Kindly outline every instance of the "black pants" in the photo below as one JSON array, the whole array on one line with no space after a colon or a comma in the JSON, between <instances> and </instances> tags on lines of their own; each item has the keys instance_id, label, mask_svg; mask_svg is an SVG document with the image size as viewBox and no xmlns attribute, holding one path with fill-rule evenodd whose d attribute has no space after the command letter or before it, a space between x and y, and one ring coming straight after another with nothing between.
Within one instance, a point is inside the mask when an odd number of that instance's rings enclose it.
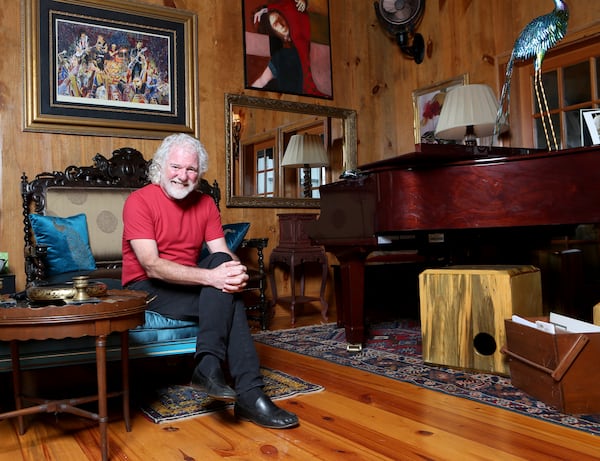
<instances>
[{"instance_id":1,"label":"black pants","mask_svg":"<svg viewBox=\"0 0 600 461\"><path fill-rule=\"evenodd\" d=\"M156 296L150 303L148 309L169 318L197 321L199 326L195 356L210 353L228 364L229 371L233 379L236 392L240 394L264 384L259 369L259 361L250 332L243 301L236 295L208 286L191 286L172 284L157 280L150 279L129 284L127 288L149 292L150 297ZM213 253L201 261L199 266L205 268L214 268L231 259L227 253Z\"/></svg>"}]
</instances>

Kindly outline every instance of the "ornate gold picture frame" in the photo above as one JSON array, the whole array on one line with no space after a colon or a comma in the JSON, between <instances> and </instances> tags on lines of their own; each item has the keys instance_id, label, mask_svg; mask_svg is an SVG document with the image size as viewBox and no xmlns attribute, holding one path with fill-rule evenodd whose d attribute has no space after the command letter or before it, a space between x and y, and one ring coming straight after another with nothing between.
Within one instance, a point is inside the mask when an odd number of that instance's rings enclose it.
<instances>
[{"instance_id":1,"label":"ornate gold picture frame","mask_svg":"<svg viewBox=\"0 0 600 461\"><path fill-rule=\"evenodd\" d=\"M24 130L58 133L157 139L173 132L187 132L198 136L197 81L197 16L193 13L177 9L130 2L126 0L24 0L24 73L25 91Z\"/></svg>"}]
</instances>

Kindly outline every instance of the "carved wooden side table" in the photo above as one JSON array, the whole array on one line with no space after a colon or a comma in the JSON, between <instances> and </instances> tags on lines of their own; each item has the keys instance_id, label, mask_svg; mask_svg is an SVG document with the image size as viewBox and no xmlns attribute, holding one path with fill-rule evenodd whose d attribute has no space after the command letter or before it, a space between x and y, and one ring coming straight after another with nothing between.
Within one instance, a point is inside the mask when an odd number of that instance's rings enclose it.
<instances>
[{"instance_id":1,"label":"carved wooden side table","mask_svg":"<svg viewBox=\"0 0 600 461\"><path fill-rule=\"evenodd\" d=\"M295 305L318 301L321 305L321 316L327 322L328 305L325 299L325 290L328 273L328 261L326 253L323 247L313 244L303 229L303 223L316 220L317 214L306 214L286 213L278 214L280 229L280 239L279 244L271 253L269 263L269 269L270 283L273 295L273 305L280 303L289 303L291 312L291 323L295 324ZM309 263L321 264L322 270L322 278L319 296L305 296L305 280L304 265ZM279 296L275 280L275 268L280 265L289 267L291 292L289 296ZM300 283L300 295L296 293L296 267L299 267Z\"/></svg>"}]
</instances>

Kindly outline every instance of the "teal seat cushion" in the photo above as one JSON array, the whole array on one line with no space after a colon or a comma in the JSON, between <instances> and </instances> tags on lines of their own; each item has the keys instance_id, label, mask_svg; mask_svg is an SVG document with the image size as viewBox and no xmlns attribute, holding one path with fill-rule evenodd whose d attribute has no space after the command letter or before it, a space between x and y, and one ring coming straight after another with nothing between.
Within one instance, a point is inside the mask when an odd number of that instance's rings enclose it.
<instances>
[{"instance_id":1,"label":"teal seat cushion","mask_svg":"<svg viewBox=\"0 0 600 461\"><path fill-rule=\"evenodd\" d=\"M163 316L155 312L147 310L145 313L145 323L138 327L129 331L129 338L130 344L147 344L159 342L178 340L196 337L198 330L198 326L196 322L171 319Z\"/></svg>"},{"instance_id":2,"label":"teal seat cushion","mask_svg":"<svg viewBox=\"0 0 600 461\"><path fill-rule=\"evenodd\" d=\"M86 215L82 213L65 218L61 217L30 214L29 218L37 245L47 245L47 254L45 259L46 269L46 274L50 276L67 272L92 270L96 269L96 264L90 248Z\"/></svg>"},{"instance_id":3,"label":"teal seat cushion","mask_svg":"<svg viewBox=\"0 0 600 461\"><path fill-rule=\"evenodd\" d=\"M240 245L244 239L250 227L250 223L244 222L228 224L223 225L223 230L226 242L228 247L232 252L236 252ZM205 244L200 255L199 260L203 259L209 255L209 251Z\"/></svg>"}]
</instances>

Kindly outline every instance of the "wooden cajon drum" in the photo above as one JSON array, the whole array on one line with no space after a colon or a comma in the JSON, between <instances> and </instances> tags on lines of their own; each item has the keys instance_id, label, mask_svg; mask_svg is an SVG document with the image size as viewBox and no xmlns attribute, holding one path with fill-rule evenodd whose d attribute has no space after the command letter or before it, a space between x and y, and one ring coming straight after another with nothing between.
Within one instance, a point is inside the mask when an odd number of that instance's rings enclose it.
<instances>
[{"instance_id":1,"label":"wooden cajon drum","mask_svg":"<svg viewBox=\"0 0 600 461\"><path fill-rule=\"evenodd\" d=\"M500 351L506 341L504 319L510 319L513 314L530 317L543 315L540 270L533 266L450 266L443 268L425 270L419 276L420 307L423 359L425 363L489 372L506 375L510 373L507 359Z\"/></svg>"}]
</instances>

